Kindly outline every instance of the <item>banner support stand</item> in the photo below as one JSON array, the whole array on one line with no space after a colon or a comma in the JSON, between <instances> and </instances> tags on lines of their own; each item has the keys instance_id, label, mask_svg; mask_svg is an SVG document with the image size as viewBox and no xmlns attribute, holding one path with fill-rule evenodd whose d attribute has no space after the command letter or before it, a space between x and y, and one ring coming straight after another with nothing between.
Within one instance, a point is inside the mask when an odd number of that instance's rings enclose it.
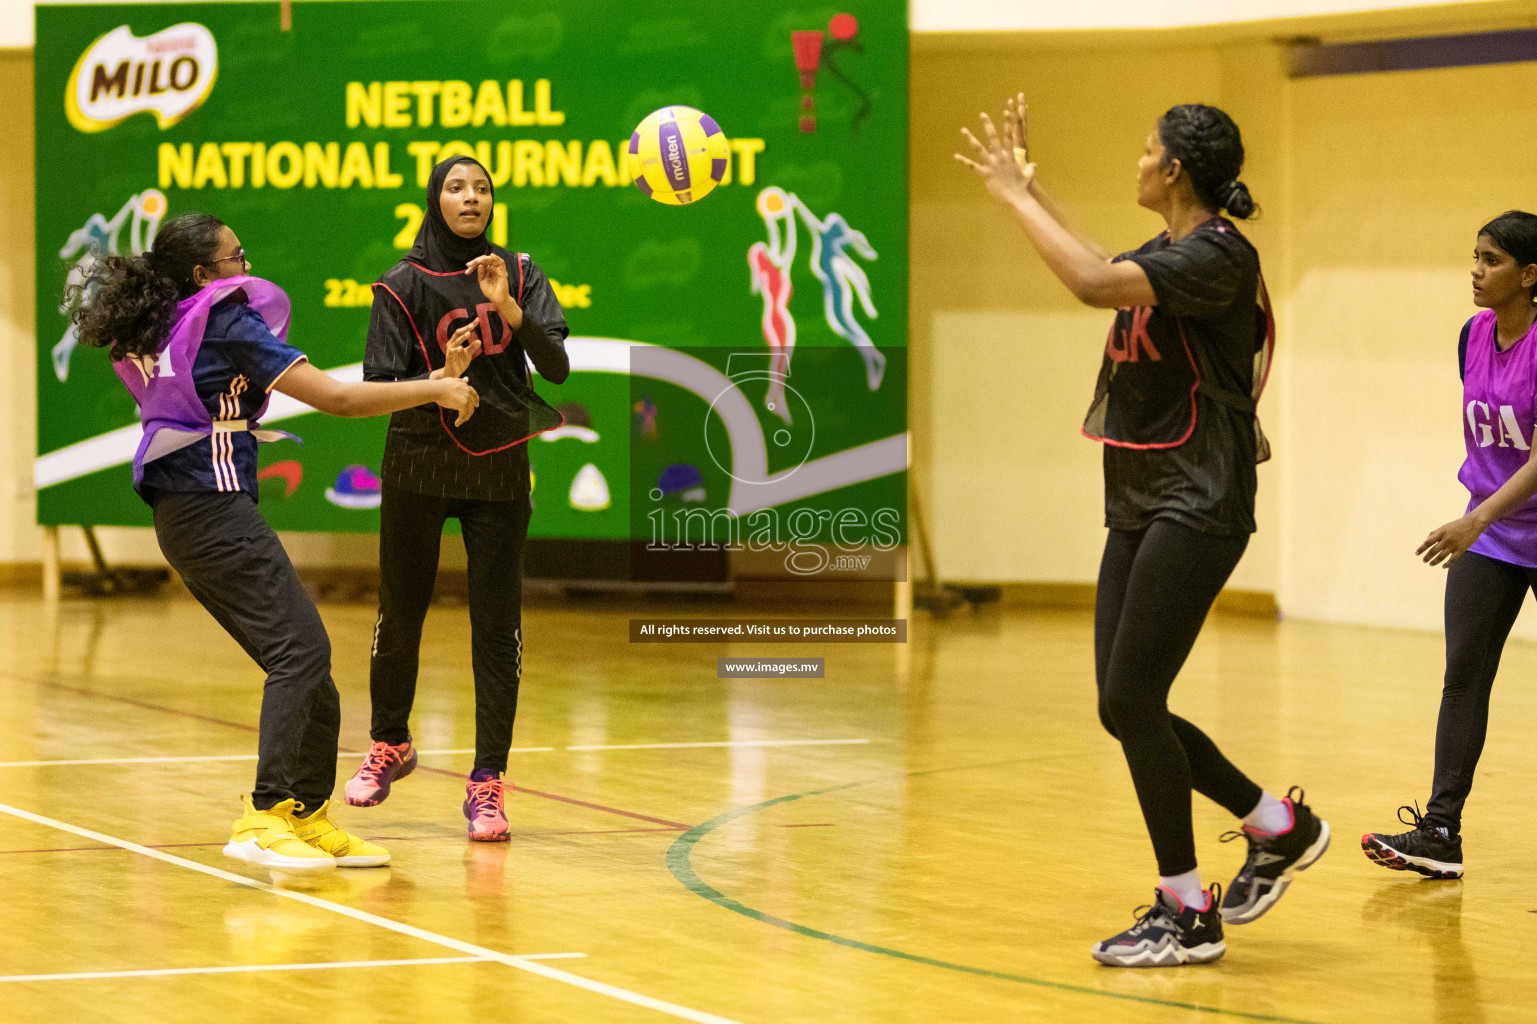
<instances>
[{"instance_id":1,"label":"banner support stand","mask_svg":"<svg viewBox=\"0 0 1537 1024\"><path fill-rule=\"evenodd\" d=\"M61 589L61 581L59 551L59 529L57 525L44 526L44 538L42 576L43 597L45 602L54 603L59 600Z\"/></svg>"}]
</instances>

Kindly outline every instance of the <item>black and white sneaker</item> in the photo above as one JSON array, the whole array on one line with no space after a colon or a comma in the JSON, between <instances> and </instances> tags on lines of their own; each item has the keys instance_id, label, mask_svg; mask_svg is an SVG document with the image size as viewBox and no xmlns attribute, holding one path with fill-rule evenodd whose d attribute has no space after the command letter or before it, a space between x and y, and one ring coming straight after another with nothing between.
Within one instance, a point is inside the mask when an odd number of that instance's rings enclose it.
<instances>
[{"instance_id":1,"label":"black and white sneaker","mask_svg":"<svg viewBox=\"0 0 1537 1024\"><path fill-rule=\"evenodd\" d=\"M1173 892L1161 886L1155 889L1155 904L1138 909L1137 923L1127 930L1094 946L1090 953L1100 963L1116 967L1167 967L1215 962L1225 953L1221 916L1218 909L1221 892L1220 886L1215 885L1207 893L1207 909L1197 910L1185 906Z\"/></svg>"},{"instance_id":2,"label":"black and white sneaker","mask_svg":"<svg viewBox=\"0 0 1537 1024\"><path fill-rule=\"evenodd\" d=\"M1229 886L1221 908L1222 919L1229 924L1244 924L1254 921L1267 912L1285 892L1296 873L1309 867L1323 855L1330 843L1330 829L1327 822L1317 817L1304 802L1304 791L1294 786L1283 801L1292 811L1293 822L1289 830L1274 834L1262 832L1246 825L1239 831L1222 835L1223 843L1244 837L1248 844L1248 853L1244 864Z\"/></svg>"},{"instance_id":3,"label":"black and white sneaker","mask_svg":"<svg viewBox=\"0 0 1537 1024\"><path fill-rule=\"evenodd\" d=\"M1463 863L1461 837L1444 828L1434 826L1423 819L1417 806L1403 805L1398 812L1399 821L1414 826L1410 831L1393 835L1373 833L1363 835L1361 842L1364 853L1372 861L1392 870L1408 870L1435 879L1454 879L1463 877Z\"/></svg>"}]
</instances>

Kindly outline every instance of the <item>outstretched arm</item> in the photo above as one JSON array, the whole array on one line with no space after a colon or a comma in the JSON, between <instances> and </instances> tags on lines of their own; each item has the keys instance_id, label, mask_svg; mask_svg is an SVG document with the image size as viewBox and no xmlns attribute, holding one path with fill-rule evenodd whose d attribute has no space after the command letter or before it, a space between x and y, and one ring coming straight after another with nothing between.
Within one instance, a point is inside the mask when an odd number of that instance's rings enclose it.
<instances>
[{"instance_id":1,"label":"outstretched arm","mask_svg":"<svg viewBox=\"0 0 1537 1024\"><path fill-rule=\"evenodd\" d=\"M1072 235L1083 247L1087 249L1098 259L1108 263L1112 257L1098 242L1091 237L1083 227L1071 218L1066 213L1044 188L1038 178L1032 177L1030 191L1032 195L1051 218Z\"/></svg>"},{"instance_id":2,"label":"outstretched arm","mask_svg":"<svg viewBox=\"0 0 1537 1024\"><path fill-rule=\"evenodd\" d=\"M340 382L305 361L293 364L274 384L273 389L298 400L322 412L343 417L370 417L435 403L458 412L457 427L468 420L478 404L478 395L467 382L458 377L394 382Z\"/></svg>"},{"instance_id":3,"label":"outstretched arm","mask_svg":"<svg viewBox=\"0 0 1537 1024\"><path fill-rule=\"evenodd\" d=\"M1035 166L1015 160L1017 126L1013 119L1005 121L1005 138L1001 138L989 116L982 114L986 145L964 127L961 131L972 147L974 159L956 153L956 159L975 169L991 193L1008 207L1049 269L1082 303L1097 308L1157 305L1157 299L1144 270L1132 261L1106 262L1102 251L1081 241L1050 212L1032 190Z\"/></svg>"}]
</instances>

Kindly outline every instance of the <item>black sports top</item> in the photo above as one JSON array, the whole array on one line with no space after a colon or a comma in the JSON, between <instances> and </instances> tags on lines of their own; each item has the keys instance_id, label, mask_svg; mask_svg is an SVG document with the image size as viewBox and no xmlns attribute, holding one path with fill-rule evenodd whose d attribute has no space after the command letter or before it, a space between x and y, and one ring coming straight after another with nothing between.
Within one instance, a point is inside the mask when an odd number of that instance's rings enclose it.
<instances>
[{"instance_id":1,"label":"black sports top","mask_svg":"<svg viewBox=\"0 0 1537 1024\"><path fill-rule=\"evenodd\" d=\"M454 427L455 414L432 405L394 413L391 418L380 478L387 485L437 497L507 501L528 494L527 450L522 442L563 422L560 414L535 393L526 362L531 359L542 377L559 384L570 373L564 342L569 332L563 313L543 272L526 256L493 249L507 261L510 290L524 312L522 325L515 332L482 294L474 274L435 273L408 259L399 262L376 283L364 363L366 381L420 379L444 364L444 347L452 333L469 321L479 320L482 350L470 364L466 377L479 394L480 404L467 424Z\"/></svg>"},{"instance_id":2,"label":"black sports top","mask_svg":"<svg viewBox=\"0 0 1537 1024\"><path fill-rule=\"evenodd\" d=\"M1213 535L1236 536L1255 531L1256 464L1269 454L1255 419L1256 374L1273 329L1263 295L1257 251L1228 220L1214 216L1175 243L1165 233L1116 258L1134 260L1146 272L1158 304L1119 310L1110 332L1096 393L1082 432L1104 442L1106 526L1117 529L1139 530L1164 517Z\"/></svg>"}]
</instances>

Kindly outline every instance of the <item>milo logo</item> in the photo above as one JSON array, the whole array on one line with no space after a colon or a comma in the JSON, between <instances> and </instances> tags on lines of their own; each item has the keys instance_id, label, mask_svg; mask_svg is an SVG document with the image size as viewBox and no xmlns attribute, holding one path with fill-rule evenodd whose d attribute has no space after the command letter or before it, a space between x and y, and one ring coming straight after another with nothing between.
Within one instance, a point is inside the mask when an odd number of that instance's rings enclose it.
<instances>
[{"instance_id":1,"label":"milo logo","mask_svg":"<svg viewBox=\"0 0 1537 1024\"><path fill-rule=\"evenodd\" d=\"M66 84L65 109L71 124L82 132L101 132L137 113L153 113L162 131L178 123L199 106L211 92L217 73L217 48L211 32L202 25L188 22L176 25L146 37L136 37L125 24L96 39L79 58Z\"/></svg>"}]
</instances>

